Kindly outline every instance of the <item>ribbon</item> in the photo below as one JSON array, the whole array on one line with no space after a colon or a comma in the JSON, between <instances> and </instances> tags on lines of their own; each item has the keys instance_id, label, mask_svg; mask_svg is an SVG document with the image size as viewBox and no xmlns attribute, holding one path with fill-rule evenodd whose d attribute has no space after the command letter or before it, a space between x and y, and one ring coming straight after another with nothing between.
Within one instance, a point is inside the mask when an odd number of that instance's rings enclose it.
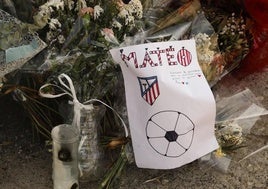
<instances>
[{"instance_id":1,"label":"ribbon","mask_svg":"<svg viewBox=\"0 0 268 189\"><path fill-rule=\"evenodd\" d=\"M63 73L58 76L58 79L60 83L63 87L53 84L46 84L40 87L39 92L40 96L47 98L56 98L61 96L66 95L70 96L73 100L74 110L74 114L73 125L77 126L77 128L80 134L80 113L81 109L92 110L92 112L94 108L92 103L94 102L98 102L111 109L120 120L121 121L124 128L125 133L125 137L128 137L129 135L127 127L123 120L117 112L110 106L100 100L96 99L91 99L83 103L80 103L77 98L75 89L72 81L70 77L66 74ZM52 94L44 92L44 89L48 87L54 87L60 89L61 92L62 90L62 93L56 94ZM66 78L67 84L62 80Z\"/></svg>"}]
</instances>

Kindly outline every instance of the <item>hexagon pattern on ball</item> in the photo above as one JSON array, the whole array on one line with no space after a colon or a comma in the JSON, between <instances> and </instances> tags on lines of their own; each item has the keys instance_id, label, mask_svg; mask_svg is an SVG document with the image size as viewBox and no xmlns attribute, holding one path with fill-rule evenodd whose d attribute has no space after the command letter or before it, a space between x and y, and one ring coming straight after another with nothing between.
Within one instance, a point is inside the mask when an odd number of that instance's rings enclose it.
<instances>
[{"instance_id":1,"label":"hexagon pattern on ball","mask_svg":"<svg viewBox=\"0 0 268 189\"><path fill-rule=\"evenodd\" d=\"M180 156L187 152L191 145L193 140L194 134L194 130L195 126L189 117L184 114L180 112L171 110L162 111L155 114L147 121L146 130L146 136L148 141L150 145L154 150L154 151L163 156L168 157L175 158Z\"/></svg>"}]
</instances>

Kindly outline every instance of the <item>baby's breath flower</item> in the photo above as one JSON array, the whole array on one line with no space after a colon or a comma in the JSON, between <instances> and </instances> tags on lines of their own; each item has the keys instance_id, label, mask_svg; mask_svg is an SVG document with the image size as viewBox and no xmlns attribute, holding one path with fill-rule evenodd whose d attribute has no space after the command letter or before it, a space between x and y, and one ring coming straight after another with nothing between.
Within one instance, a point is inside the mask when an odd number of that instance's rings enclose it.
<instances>
[{"instance_id":1,"label":"baby's breath flower","mask_svg":"<svg viewBox=\"0 0 268 189\"><path fill-rule=\"evenodd\" d=\"M195 35L195 38L197 46L203 49L209 49L210 45L211 45L210 38L207 34L203 33L197 33L199 34Z\"/></svg>"},{"instance_id":2,"label":"baby's breath flower","mask_svg":"<svg viewBox=\"0 0 268 189\"><path fill-rule=\"evenodd\" d=\"M131 14L136 16L136 17L140 19L141 17L142 19L143 9L142 5L140 1L141 0L132 0L126 5L125 6L125 7Z\"/></svg>"}]
</instances>

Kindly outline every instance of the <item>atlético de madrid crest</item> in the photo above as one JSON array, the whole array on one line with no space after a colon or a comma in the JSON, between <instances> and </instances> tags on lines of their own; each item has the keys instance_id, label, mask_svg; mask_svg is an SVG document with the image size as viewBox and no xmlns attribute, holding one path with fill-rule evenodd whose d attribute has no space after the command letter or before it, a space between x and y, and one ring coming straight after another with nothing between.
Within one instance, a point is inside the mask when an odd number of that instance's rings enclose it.
<instances>
[{"instance_id":1,"label":"atl\u00e9tico de madrid crest","mask_svg":"<svg viewBox=\"0 0 268 189\"><path fill-rule=\"evenodd\" d=\"M160 92L158 84L157 76L152 76L148 77L137 77L139 82L141 94L141 96L148 104L153 105L153 104L160 94Z\"/></svg>"}]
</instances>

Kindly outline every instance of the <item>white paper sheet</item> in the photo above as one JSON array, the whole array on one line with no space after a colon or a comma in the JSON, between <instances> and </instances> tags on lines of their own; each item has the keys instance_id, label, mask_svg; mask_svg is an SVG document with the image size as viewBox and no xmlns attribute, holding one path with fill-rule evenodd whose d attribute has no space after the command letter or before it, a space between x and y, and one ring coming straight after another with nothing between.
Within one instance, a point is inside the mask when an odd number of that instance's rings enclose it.
<instances>
[{"instance_id":1,"label":"white paper sheet","mask_svg":"<svg viewBox=\"0 0 268 189\"><path fill-rule=\"evenodd\" d=\"M144 44L113 49L110 51L115 62L119 63L123 72L131 137L137 166L141 168L164 169L170 169L178 167L191 162L201 157L218 148L218 144L214 135L215 115L216 110L214 97L206 80L198 64L194 40L184 40L182 41L176 41Z\"/></svg>"}]
</instances>

